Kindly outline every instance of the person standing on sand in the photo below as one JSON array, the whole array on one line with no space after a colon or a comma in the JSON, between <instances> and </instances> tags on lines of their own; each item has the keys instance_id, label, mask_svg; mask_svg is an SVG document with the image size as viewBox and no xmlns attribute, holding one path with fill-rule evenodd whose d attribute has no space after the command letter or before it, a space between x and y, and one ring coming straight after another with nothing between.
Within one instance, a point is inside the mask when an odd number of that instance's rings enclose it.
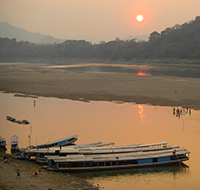
<instances>
[{"instance_id":1,"label":"person standing on sand","mask_svg":"<svg viewBox=\"0 0 200 190\"><path fill-rule=\"evenodd\" d=\"M17 168L17 179L20 178L19 168L18 170Z\"/></svg>"},{"instance_id":2,"label":"person standing on sand","mask_svg":"<svg viewBox=\"0 0 200 190\"><path fill-rule=\"evenodd\" d=\"M41 167L40 165L38 169L39 171L40 173L41 171Z\"/></svg>"},{"instance_id":3,"label":"person standing on sand","mask_svg":"<svg viewBox=\"0 0 200 190\"><path fill-rule=\"evenodd\" d=\"M4 155L4 163L7 163L7 156L5 152Z\"/></svg>"},{"instance_id":4,"label":"person standing on sand","mask_svg":"<svg viewBox=\"0 0 200 190\"><path fill-rule=\"evenodd\" d=\"M37 176L37 167L35 170L35 176Z\"/></svg>"}]
</instances>

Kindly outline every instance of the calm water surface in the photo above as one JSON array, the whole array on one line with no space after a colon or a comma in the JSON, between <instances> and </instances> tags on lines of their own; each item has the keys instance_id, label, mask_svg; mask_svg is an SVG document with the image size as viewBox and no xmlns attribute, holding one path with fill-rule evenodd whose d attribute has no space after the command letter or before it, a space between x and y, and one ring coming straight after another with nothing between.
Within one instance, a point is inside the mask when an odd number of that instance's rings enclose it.
<instances>
[{"instance_id":1,"label":"calm water surface","mask_svg":"<svg viewBox=\"0 0 200 190\"><path fill-rule=\"evenodd\" d=\"M97 102L92 102L88 103L84 102L53 98L31 98L15 97L11 94L0 93L0 136L4 137L7 141L7 147L10 151L10 137L17 134L19 138L19 146L24 147L30 144L38 144L58 139L75 134L79 135L78 144L100 141L104 143L113 142L117 145L121 145L158 142L162 141L166 141L170 144L177 144L191 151L190 160L186 162L184 166L178 165L138 169L95 172L86 172L78 174L74 174L85 178L96 185L99 184L100 188L117 190L128 189L199 189L200 185L200 166L199 162L200 154L200 110L193 110L191 115L187 114L183 115L179 118L172 114L172 107L165 107L145 105L139 105L131 103ZM21 125L7 121L5 117L8 115L20 120L26 119L32 123L29 125ZM31 134L31 142L27 136ZM34 99L36 102L36 106L34 106Z\"/></svg>"}]
</instances>

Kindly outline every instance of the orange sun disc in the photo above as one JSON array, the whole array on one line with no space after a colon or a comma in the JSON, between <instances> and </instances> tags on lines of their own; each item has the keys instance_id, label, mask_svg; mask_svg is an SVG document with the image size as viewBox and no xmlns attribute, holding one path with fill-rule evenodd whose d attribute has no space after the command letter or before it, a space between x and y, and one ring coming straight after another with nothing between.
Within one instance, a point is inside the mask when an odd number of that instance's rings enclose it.
<instances>
[{"instance_id":1,"label":"orange sun disc","mask_svg":"<svg viewBox=\"0 0 200 190\"><path fill-rule=\"evenodd\" d=\"M142 15L137 15L136 19L137 19L138 22L142 22L144 18Z\"/></svg>"}]
</instances>

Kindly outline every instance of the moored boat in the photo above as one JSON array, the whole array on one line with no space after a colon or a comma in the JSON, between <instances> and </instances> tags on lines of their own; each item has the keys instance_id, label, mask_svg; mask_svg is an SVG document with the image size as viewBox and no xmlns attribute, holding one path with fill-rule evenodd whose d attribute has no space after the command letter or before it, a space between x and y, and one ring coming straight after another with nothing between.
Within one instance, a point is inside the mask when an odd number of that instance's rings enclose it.
<instances>
[{"instance_id":1,"label":"moored boat","mask_svg":"<svg viewBox=\"0 0 200 190\"><path fill-rule=\"evenodd\" d=\"M60 139L56 140L45 143L34 145L33 144L32 148L38 148L36 149L43 148L57 147L69 145L74 143L74 142L78 140L78 135L73 135Z\"/></svg>"},{"instance_id":2,"label":"moored boat","mask_svg":"<svg viewBox=\"0 0 200 190\"><path fill-rule=\"evenodd\" d=\"M7 150L6 146L6 142L5 138L1 137L0 138L0 149L3 151Z\"/></svg>"},{"instance_id":3,"label":"moored boat","mask_svg":"<svg viewBox=\"0 0 200 190\"><path fill-rule=\"evenodd\" d=\"M12 122L15 122L16 120L16 119L10 116L5 116L8 118L6 119Z\"/></svg>"},{"instance_id":4,"label":"moored boat","mask_svg":"<svg viewBox=\"0 0 200 190\"><path fill-rule=\"evenodd\" d=\"M60 148L65 146L74 144L74 142L78 140L78 135L72 135L61 139L60 139L45 143L34 145L30 146L26 148L20 148L20 154L19 158L29 158L33 155L35 151L33 150L40 150L38 149L46 148L48 150L52 147L62 149Z\"/></svg>"},{"instance_id":5,"label":"moored boat","mask_svg":"<svg viewBox=\"0 0 200 190\"><path fill-rule=\"evenodd\" d=\"M45 157L45 155L60 155L61 150L65 150L64 153L66 155L74 152L71 150L83 149L87 149L89 147L93 148L98 147L102 147L111 146L115 144L113 142L109 143L103 143L99 141L97 142L90 143L84 144L74 145L66 146L60 147L62 148L55 146L57 147L43 148L31 149L27 149L23 151L26 156L26 158L32 157L32 159L37 160L35 161L45 163L47 161ZM77 153L76 151L75 153Z\"/></svg>"},{"instance_id":6,"label":"moored boat","mask_svg":"<svg viewBox=\"0 0 200 190\"><path fill-rule=\"evenodd\" d=\"M67 171L74 171L97 170L102 170L113 169L128 168L141 167L161 165L171 164L178 163L189 160L189 151L184 148L179 148L174 150L171 149L167 150L162 150L150 152L125 153L118 154L90 155L78 154L80 155L69 155L65 157L60 156L46 156L48 160L48 170Z\"/></svg>"},{"instance_id":7,"label":"moored boat","mask_svg":"<svg viewBox=\"0 0 200 190\"><path fill-rule=\"evenodd\" d=\"M18 146L18 136L17 135L13 135L12 137L11 135L11 153L15 153L19 151Z\"/></svg>"},{"instance_id":8,"label":"moored boat","mask_svg":"<svg viewBox=\"0 0 200 190\"><path fill-rule=\"evenodd\" d=\"M17 120L14 118L10 116L6 116L7 120L11 121L11 122L19 124L23 124L27 125L31 123L25 119L24 118L21 122L21 120Z\"/></svg>"},{"instance_id":9,"label":"moored boat","mask_svg":"<svg viewBox=\"0 0 200 190\"><path fill-rule=\"evenodd\" d=\"M28 149L24 151L27 159L28 158L32 157L31 158L39 162L47 163L47 159L44 157L47 155L52 155L65 156L75 154L83 154L87 155L94 154L111 154L135 152L155 151L179 148L179 146L177 145L166 146L168 142L163 142L147 144L133 145L113 146L114 144L113 142L109 143L105 143L103 144L100 142L95 142L97 143L92 143L80 145L64 146L61 148L58 147L46 148Z\"/></svg>"}]
</instances>

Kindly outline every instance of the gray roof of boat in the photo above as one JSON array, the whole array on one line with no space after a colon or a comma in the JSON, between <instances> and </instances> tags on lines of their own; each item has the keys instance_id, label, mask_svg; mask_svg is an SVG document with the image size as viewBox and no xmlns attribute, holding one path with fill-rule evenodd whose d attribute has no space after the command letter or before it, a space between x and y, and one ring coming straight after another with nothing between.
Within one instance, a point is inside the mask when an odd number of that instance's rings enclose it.
<instances>
[{"instance_id":1,"label":"gray roof of boat","mask_svg":"<svg viewBox=\"0 0 200 190\"><path fill-rule=\"evenodd\" d=\"M6 141L5 138L1 137L0 136L0 141Z\"/></svg>"},{"instance_id":2,"label":"gray roof of boat","mask_svg":"<svg viewBox=\"0 0 200 190\"><path fill-rule=\"evenodd\" d=\"M158 146L167 145L167 142L159 142L157 143L143 144L127 145L121 145L115 146L117 145L113 146L103 147L105 149L117 149L132 148L141 148L145 147ZM99 149L97 148L102 149L102 147L101 147L94 147L94 149ZM92 146L91 149L93 148Z\"/></svg>"},{"instance_id":3,"label":"gray roof of boat","mask_svg":"<svg viewBox=\"0 0 200 190\"><path fill-rule=\"evenodd\" d=\"M87 147L91 147L96 145L103 146L105 145L101 143L103 142L98 141L98 142L89 143L85 144L75 145L62 146L62 149L74 149ZM42 148L34 149L36 148L32 149L25 149L26 152L33 152L44 153L48 151L48 152L52 152L52 153L57 150L60 150L60 147L55 146L57 147ZM112 143L105 143L107 145Z\"/></svg>"},{"instance_id":4,"label":"gray roof of boat","mask_svg":"<svg viewBox=\"0 0 200 190\"><path fill-rule=\"evenodd\" d=\"M60 139L56 140L45 143L34 145L35 146L39 146L48 145L60 142L66 140L68 140L79 136L77 135L73 135Z\"/></svg>"},{"instance_id":5,"label":"gray roof of boat","mask_svg":"<svg viewBox=\"0 0 200 190\"><path fill-rule=\"evenodd\" d=\"M57 150L59 150L60 153L66 153L64 154L71 153L77 153L81 154L81 153L85 154L94 153L112 153L116 152L140 151L156 150L160 149L175 148L179 148L179 146L177 145L166 146L146 147L141 146L140 148L138 147L132 146L134 147L127 145L129 146L119 146L99 147L87 146L89 147L81 146L81 145L77 147L72 145L68 146L63 146L61 150L60 149L59 147L44 148L36 149L30 149L25 151L28 152L32 152L43 153L50 152L48 153L53 153ZM105 143L108 144L110 143Z\"/></svg>"},{"instance_id":6,"label":"gray roof of boat","mask_svg":"<svg viewBox=\"0 0 200 190\"><path fill-rule=\"evenodd\" d=\"M155 146L160 146L165 145L168 143L166 142L160 142L158 143L145 144L129 145L120 145L116 146L100 147L96 146L92 147L88 147L91 149L98 149L96 150L101 149L102 151L102 149L106 150L107 149L118 149L133 148L141 148ZM68 148L66 145L63 150ZM114 144L113 142L112 144ZM70 147L72 147L71 145Z\"/></svg>"},{"instance_id":7,"label":"gray roof of boat","mask_svg":"<svg viewBox=\"0 0 200 190\"><path fill-rule=\"evenodd\" d=\"M89 153L93 154L91 153L104 153L109 152L107 153L112 152L110 153L119 152L138 151L146 151L155 150L171 148L179 148L179 146L177 145L173 145L169 146L155 147L150 147L142 148L144 147L138 148L126 147L122 146L120 149L119 147L115 149L114 147L110 147L94 148L95 147L82 148L76 149L70 148L66 149L68 148L62 149L60 151L60 153L82 153L84 154Z\"/></svg>"},{"instance_id":8,"label":"gray roof of boat","mask_svg":"<svg viewBox=\"0 0 200 190\"><path fill-rule=\"evenodd\" d=\"M172 150L168 150L151 152L146 152L130 153L112 154L93 155L88 155L80 154L76 155L58 156L46 156L48 159L53 160L56 162L68 162L87 161L94 161L114 160L122 160L137 159L148 158L163 157L167 156L184 154L189 153L191 153L184 148L179 148L181 149L176 149L176 154L173 154L173 152Z\"/></svg>"},{"instance_id":9,"label":"gray roof of boat","mask_svg":"<svg viewBox=\"0 0 200 190\"><path fill-rule=\"evenodd\" d=\"M172 156L174 155L172 151L170 152L162 153L150 154L146 154L140 155L134 154L132 155L130 154L122 156L118 156L114 157L115 156L100 157L102 156L96 157L92 156L78 155L78 157L76 158L63 158L55 157L53 160L56 162L86 162L93 161L97 162L102 161L122 161L126 160L141 159L147 159L163 157ZM176 156L184 154L189 154L190 152L186 150L182 150L184 151L180 151L175 154Z\"/></svg>"},{"instance_id":10,"label":"gray roof of boat","mask_svg":"<svg viewBox=\"0 0 200 190\"><path fill-rule=\"evenodd\" d=\"M63 150L58 147L54 147L47 149L49 148L32 149L28 149L24 152L41 153L55 153L55 151L59 151L60 153L69 154L91 154L112 153L135 152L152 151L152 150L157 151L168 149L172 149L179 148L179 146L177 145L170 145L172 146L159 147L141 148L129 148L123 149L125 148L119 149L99 149L83 148L75 149L72 147L66 147L68 148Z\"/></svg>"},{"instance_id":11,"label":"gray roof of boat","mask_svg":"<svg viewBox=\"0 0 200 190\"><path fill-rule=\"evenodd\" d=\"M70 147L76 148L83 147L93 146L98 145L103 143L100 141L96 141L98 142L89 143L77 145L71 145ZM61 147L64 148L66 147Z\"/></svg>"}]
</instances>

